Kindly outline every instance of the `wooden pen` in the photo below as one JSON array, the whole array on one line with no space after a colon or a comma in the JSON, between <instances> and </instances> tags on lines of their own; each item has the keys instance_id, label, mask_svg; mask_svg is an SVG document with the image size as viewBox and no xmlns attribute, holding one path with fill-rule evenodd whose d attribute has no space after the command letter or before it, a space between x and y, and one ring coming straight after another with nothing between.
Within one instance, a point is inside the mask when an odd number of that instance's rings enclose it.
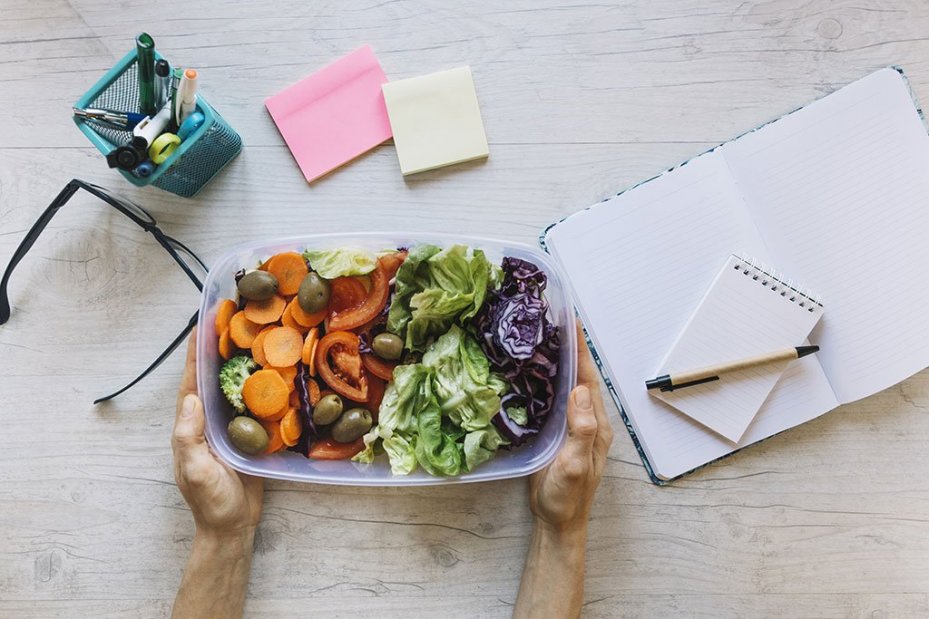
<instances>
[{"instance_id":1,"label":"wooden pen","mask_svg":"<svg viewBox=\"0 0 929 619\"><path fill-rule=\"evenodd\" d=\"M812 345L787 348L738 360L687 371L670 373L646 381L647 390L658 388L663 392L667 392L686 387L719 380L721 375L732 372L777 362L797 359L819 351L819 346Z\"/></svg>"}]
</instances>

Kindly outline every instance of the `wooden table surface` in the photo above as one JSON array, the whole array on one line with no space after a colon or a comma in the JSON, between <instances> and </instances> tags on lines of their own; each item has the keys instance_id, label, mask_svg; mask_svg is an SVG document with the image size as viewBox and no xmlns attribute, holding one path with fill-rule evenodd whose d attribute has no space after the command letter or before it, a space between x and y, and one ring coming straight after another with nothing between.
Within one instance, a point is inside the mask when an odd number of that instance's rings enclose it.
<instances>
[{"instance_id":1,"label":"wooden table surface","mask_svg":"<svg viewBox=\"0 0 929 619\"><path fill-rule=\"evenodd\" d=\"M575 2L283 1L4 0L0 18L0 108L6 120L0 141L0 261L6 262L38 214L72 176L119 189L152 210L167 233L183 240L210 262L230 244L297 233L398 229L484 234L533 243L542 226L888 64L902 64L922 101L929 102L929 8L924 1L835 0ZM198 303L196 291L149 236L100 203L82 194L61 211L15 273L10 288L14 316L0 330L0 617L158 617L168 614L191 542L193 521L174 484L169 440L183 355L176 354L139 386L109 405L94 407L91 400L135 376L181 328ZM626 433L619 430L591 518L584 614L591 617L741 616L894 617L929 615L929 373L923 372L882 393L854 403L661 489L650 483ZM475 485L417 489L348 488L269 482L248 594L249 616L324 615L332 616L505 617L514 602L531 524L523 479ZM265 98L363 43L370 43L393 80L467 64L471 65L492 152L489 160L402 179L393 145L386 144L308 187L263 106ZM71 121L68 107L126 51L138 31L147 30L170 61L199 68L202 91L246 141L242 155L194 200L129 186L86 141Z\"/></svg>"}]
</instances>

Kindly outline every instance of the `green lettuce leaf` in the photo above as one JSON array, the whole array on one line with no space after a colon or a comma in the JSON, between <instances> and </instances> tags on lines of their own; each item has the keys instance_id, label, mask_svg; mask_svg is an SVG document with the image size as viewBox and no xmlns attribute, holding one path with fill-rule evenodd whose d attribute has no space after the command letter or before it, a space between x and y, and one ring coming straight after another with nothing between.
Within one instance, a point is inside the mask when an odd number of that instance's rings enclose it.
<instances>
[{"instance_id":1,"label":"green lettuce leaf","mask_svg":"<svg viewBox=\"0 0 929 619\"><path fill-rule=\"evenodd\" d=\"M406 475L411 473L417 467L417 461L414 449L416 441L415 437L410 438L409 440L398 432L383 440L383 446L388 456L392 473L396 475Z\"/></svg>"},{"instance_id":2,"label":"green lettuce leaf","mask_svg":"<svg viewBox=\"0 0 929 619\"><path fill-rule=\"evenodd\" d=\"M466 470L472 470L482 463L493 458L498 448L509 443L498 431L491 425L483 429L470 432L464 437L463 448Z\"/></svg>"},{"instance_id":3,"label":"green lettuce leaf","mask_svg":"<svg viewBox=\"0 0 929 619\"><path fill-rule=\"evenodd\" d=\"M326 250L305 250L303 255L312 269L325 279L333 279L337 277L366 275L375 269L377 258L374 252L358 247L343 247L338 249Z\"/></svg>"},{"instance_id":4,"label":"green lettuce leaf","mask_svg":"<svg viewBox=\"0 0 929 619\"><path fill-rule=\"evenodd\" d=\"M416 430L416 415L428 404L427 399L435 400L430 386L431 376L431 370L422 364L398 365L394 371L394 380L388 384L379 410L379 425L381 436L385 438L394 432L400 432L410 435Z\"/></svg>"},{"instance_id":5,"label":"green lettuce leaf","mask_svg":"<svg viewBox=\"0 0 929 619\"><path fill-rule=\"evenodd\" d=\"M476 340L454 324L448 331L432 344L423 357L423 365L433 370L432 384L442 412L455 424L466 431L473 431L487 427L500 406L500 397L506 389L506 383L496 376L492 377L487 359Z\"/></svg>"},{"instance_id":6,"label":"green lettuce leaf","mask_svg":"<svg viewBox=\"0 0 929 619\"><path fill-rule=\"evenodd\" d=\"M471 250L465 245L453 245L443 250L431 245L420 245L413 248L397 273L395 292L388 315L387 330L403 337L407 348L416 351L424 350L429 340L446 332L456 320L462 323L476 315L484 301L491 278L498 283L500 277L481 250Z\"/></svg>"},{"instance_id":7,"label":"green lettuce leaf","mask_svg":"<svg viewBox=\"0 0 929 619\"><path fill-rule=\"evenodd\" d=\"M442 413L431 392L427 404L420 412L417 418L417 427L418 431L414 447L416 460L426 471L433 475L455 476L463 472L463 450L461 445L452 437L442 432Z\"/></svg>"}]
</instances>

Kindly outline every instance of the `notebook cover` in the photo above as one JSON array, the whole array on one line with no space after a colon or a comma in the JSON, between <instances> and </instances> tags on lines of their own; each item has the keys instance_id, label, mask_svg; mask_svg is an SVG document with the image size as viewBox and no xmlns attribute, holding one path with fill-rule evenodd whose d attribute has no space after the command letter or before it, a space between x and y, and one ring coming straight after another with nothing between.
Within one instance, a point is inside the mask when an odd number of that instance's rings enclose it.
<instances>
[{"instance_id":1,"label":"notebook cover","mask_svg":"<svg viewBox=\"0 0 929 619\"><path fill-rule=\"evenodd\" d=\"M793 428L788 428L731 452L670 479L664 480L656 475L648 459L608 374L584 324L583 329L585 339L606 386L610 393L649 477L655 485L664 486L694 472L731 456L749 447L759 444ZM765 122L723 143L717 145L679 164L665 170L647 179L626 188L613 195L602 199L601 203L621 195L634 188L654 180L685 165L694 159L712 152L727 143L734 141L763 127L804 108L808 103L782 115ZM907 86L916 109L925 126L929 127L923 110L902 67L895 65L888 67L896 70L903 78ZM545 227L539 235L539 244L545 252L550 253L545 239L551 230L575 213L572 213ZM598 203L581 210L588 210L599 204Z\"/></svg>"}]
</instances>

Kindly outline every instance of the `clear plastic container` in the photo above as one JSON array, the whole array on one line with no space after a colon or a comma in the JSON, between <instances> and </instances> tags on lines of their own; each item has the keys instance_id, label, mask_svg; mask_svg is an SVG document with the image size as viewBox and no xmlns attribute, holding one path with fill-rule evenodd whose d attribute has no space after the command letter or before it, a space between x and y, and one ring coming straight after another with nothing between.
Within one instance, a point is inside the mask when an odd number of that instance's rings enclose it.
<instances>
[{"instance_id":1,"label":"clear plastic container","mask_svg":"<svg viewBox=\"0 0 929 619\"><path fill-rule=\"evenodd\" d=\"M437 234L379 233L347 233L306 236L252 243L234 247L216 261L206 280L201 302L197 342L198 364L198 386L206 412L206 437L214 453L236 470L252 475L305 482L347 485L392 486L447 484L485 481L524 476L541 469L553 460L566 435L566 406L568 394L576 382L576 336L573 309L563 274L546 253L530 246L482 238ZM223 299L236 297L234 273L242 268L252 268L271 255L285 251L301 251L307 248L332 248L344 246L359 246L377 250L418 245L428 243L444 247L454 244L463 244L484 250L489 260L498 264L505 255L526 259L540 266L548 275L546 294L553 322L560 327L563 335L555 403L541 432L525 444L510 450L501 448L493 459L477 467L475 471L456 477L435 477L419 469L410 475L392 475L385 455L378 456L373 464L360 464L349 460L335 461L313 460L295 452L285 451L270 455L251 456L237 450L227 438L226 428L234 413L220 390L217 376L222 361L217 348L217 336L214 325L217 305Z\"/></svg>"}]
</instances>

